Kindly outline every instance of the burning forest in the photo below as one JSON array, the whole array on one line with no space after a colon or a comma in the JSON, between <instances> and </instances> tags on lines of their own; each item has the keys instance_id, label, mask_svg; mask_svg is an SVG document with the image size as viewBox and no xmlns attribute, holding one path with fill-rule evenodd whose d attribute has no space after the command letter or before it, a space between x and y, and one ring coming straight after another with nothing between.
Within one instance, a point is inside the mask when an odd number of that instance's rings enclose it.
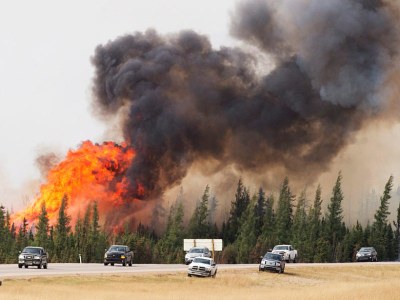
<instances>
[{"instance_id":1,"label":"burning forest","mask_svg":"<svg viewBox=\"0 0 400 300\"><path fill-rule=\"evenodd\" d=\"M213 49L208 37L189 30L163 36L154 30L122 36L96 48L92 61L95 71L93 90L93 106L97 115L104 119L118 118L125 144L119 146L109 141L99 146L86 141L76 150L71 150L63 161L51 170L34 203L24 211L14 214L14 221L25 217L32 222L38 217L41 203L45 202L51 221L56 216L62 197L67 196L69 200L69 212L75 216L92 201L97 201L102 222L111 226L120 225L127 221L150 200L160 200L167 190L180 184L193 164L211 161L216 165L210 172L217 172L225 166L233 166L239 170L261 173L266 170L303 177L306 182L312 182L323 172L327 171L333 159L349 144L356 133L372 122L398 122L398 66L400 34L399 4L395 1L375 0L292 1L251 0L239 3L232 16L231 34L249 47ZM275 66L268 72L262 69L263 59Z\"/></svg>"}]
</instances>

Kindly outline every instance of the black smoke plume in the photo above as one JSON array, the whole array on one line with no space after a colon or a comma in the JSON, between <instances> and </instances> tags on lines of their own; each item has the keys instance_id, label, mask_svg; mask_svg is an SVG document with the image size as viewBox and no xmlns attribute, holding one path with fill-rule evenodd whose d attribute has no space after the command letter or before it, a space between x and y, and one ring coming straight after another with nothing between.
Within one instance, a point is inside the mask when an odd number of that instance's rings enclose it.
<instances>
[{"instance_id":1,"label":"black smoke plume","mask_svg":"<svg viewBox=\"0 0 400 300\"><path fill-rule=\"evenodd\" d=\"M125 113L122 126L125 139L138 151L129 172L133 185L143 184L146 198L160 196L164 190L179 183L194 162L213 160L221 166L233 165L240 170L257 171L282 167L286 173L313 178L328 168L333 158L349 143L356 132L362 128L368 120L382 118L389 103L388 90L395 88L387 85L388 79L398 61L399 33L398 5L393 1L365 0L301 0L265 1L257 0L240 3L232 17L231 31L234 36L253 47L245 49L223 47L218 50L213 49L207 37L189 30L164 36L152 30L121 37L97 48L93 60L96 71L94 83L95 107L104 115L116 115L122 108ZM273 70L260 75L259 57L266 57L274 64ZM248 49L256 49L266 55L257 55Z\"/></svg>"}]
</instances>

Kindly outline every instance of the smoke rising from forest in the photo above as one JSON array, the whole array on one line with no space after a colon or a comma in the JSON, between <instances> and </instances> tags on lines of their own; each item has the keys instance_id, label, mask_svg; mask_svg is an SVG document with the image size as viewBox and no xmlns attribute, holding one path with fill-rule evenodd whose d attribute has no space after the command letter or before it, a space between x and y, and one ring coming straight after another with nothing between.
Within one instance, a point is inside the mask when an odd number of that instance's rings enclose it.
<instances>
[{"instance_id":1,"label":"smoke rising from forest","mask_svg":"<svg viewBox=\"0 0 400 300\"><path fill-rule=\"evenodd\" d=\"M231 32L235 37L265 54L275 64L273 70L263 75L259 72L260 58L246 49L223 47L215 50L207 37L189 30L169 35L161 35L153 30L123 36L97 48L92 60L96 70L94 82L94 108L103 116L120 116L123 137L137 152L128 172L136 194L140 185L144 186L145 194L139 197L152 198L162 195L165 190L180 183L192 165L212 161L216 163L215 172L228 165L247 172L282 169L289 175L301 175L311 181L328 168L333 159L351 142L354 135L371 121L394 119L387 116L393 106L397 107L393 95L397 93L398 60L400 18L399 5L394 1L365 0L299 1L292 0L274 1L253 0L239 3L232 15Z\"/></svg>"}]
</instances>

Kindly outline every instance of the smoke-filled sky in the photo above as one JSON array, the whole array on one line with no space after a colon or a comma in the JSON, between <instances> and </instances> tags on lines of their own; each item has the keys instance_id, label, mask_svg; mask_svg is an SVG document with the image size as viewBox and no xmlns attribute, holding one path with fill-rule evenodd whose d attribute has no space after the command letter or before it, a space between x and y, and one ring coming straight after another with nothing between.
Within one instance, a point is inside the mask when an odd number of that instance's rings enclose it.
<instances>
[{"instance_id":1,"label":"smoke-filled sky","mask_svg":"<svg viewBox=\"0 0 400 300\"><path fill-rule=\"evenodd\" d=\"M10 190L15 191L18 195L14 208L21 206L21 201L34 195L26 189L32 181L40 176L39 169L35 162L38 155L48 151L54 151L58 154L64 155L69 148L76 148L78 144L84 140L103 141L106 126L92 115L90 106L91 82L95 71L89 59L94 53L96 46L124 34L154 28L163 33L174 32L184 28L191 28L209 36L214 45L229 44L231 40L228 27L229 11L233 9L233 1L228 0L216 1L154 0L144 1L118 0L61 1L40 0L36 1L2 1L0 5L0 141L0 203L10 203ZM113 137L110 133L105 138Z\"/></svg>"},{"instance_id":2,"label":"smoke-filled sky","mask_svg":"<svg viewBox=\"0 0 400 300\"><path fill-rule=\"evenodd\" d=\"M134 184L143 184L149 197L158 197L167 190L180 184L191 172L200 176L217 176L231 169L239 176L245 175L265 184L277 184L285 174L304 184L330 181L342 170L345 184L369 189L376 184L379 191L390 174L397 175L398 150L399 70L399 5L396 1L366 0L295 1L252 0L248 1L202 1L196 4L189 1L104 1L60 5L42 1L21 10L18 6L1 9L2 52L1 83L1 112L0 187L15 188L38 176L34 166L35 158L47 148L61 153L87 139L98 141L111 138L124 139L137 150L137 156L128 173ZM348 190L348 194L365 192ZM102 117L102 123L93 116Z\"/></svg>"}]
</instances>

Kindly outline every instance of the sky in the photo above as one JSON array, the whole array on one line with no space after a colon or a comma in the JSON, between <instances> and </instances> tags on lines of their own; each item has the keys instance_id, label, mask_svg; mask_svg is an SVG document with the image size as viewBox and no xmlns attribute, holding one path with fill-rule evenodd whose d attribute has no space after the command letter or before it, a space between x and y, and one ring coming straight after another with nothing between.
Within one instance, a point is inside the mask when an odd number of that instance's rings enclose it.
<instances>
[{"instance_id":1,"label":"sky","mask_svg":"<svg viewBox=\"0 0 400 300\"><path fill-rule=\"evenodd\" d=\"M105 137L106 126L92 114L90 105L91 85L94 69L90 61L96 46L122 35L153 28L162 33L175 32L184 29L193 29L208 36L215 47L233 44L229 34L229 15L235 5L233 0L206 1L164 0L131 1L127 0L108 1L104 0L76 1L58 1L39 0L35 1L3 1L0 5L0 141L0 203L9 202L10 192L22 198L19 192L41 177L34 161L39 155L49 151L64 155L68 149L77 147L80 142L89 139L96 142L102 142Z\"/></svg>"},{"instance_id":2,"label":"sky","mask_svg":"<svg viewBox=\"0 0 400 300\"><path fill-rule=\"evenodd\" d=\"M176 32L183 29L192 29L208 36L215 48L238 44L229 34L230 14L235 6L236 0L202 1L172 0L149 0L145 1L127 0L108 0L64 1L37 0L33 1L2 1L0 5L0 149L0 203L18 209L33 197L38 189L40 173L35 160L41 153L54 152L63 156L69 148L75 149L84 139L102 143L106 138L107 126L95 117L91 110L91 87L94 69L90 61L97 45L106 43L122 35L153 28L162 33ZM319 181L325 183L325 190L329 193L339 171L342 170L346 195L364 195L374 188L379 195L391 173L395 176L395 189L400 175L400 126L386 127L372 124L369 129L358 134L351 145L335 159L329 172L322 175ZM351 186L358 186L360 178L364 179L361 191L353 192ZM200 181L206 184L213 180L199 175ZM379 154L383 147L387 150L384 155ZM197 184L200 194L204 186ZM345 209L356 209L349 204Z\"/></svg>"}]
</instances>

